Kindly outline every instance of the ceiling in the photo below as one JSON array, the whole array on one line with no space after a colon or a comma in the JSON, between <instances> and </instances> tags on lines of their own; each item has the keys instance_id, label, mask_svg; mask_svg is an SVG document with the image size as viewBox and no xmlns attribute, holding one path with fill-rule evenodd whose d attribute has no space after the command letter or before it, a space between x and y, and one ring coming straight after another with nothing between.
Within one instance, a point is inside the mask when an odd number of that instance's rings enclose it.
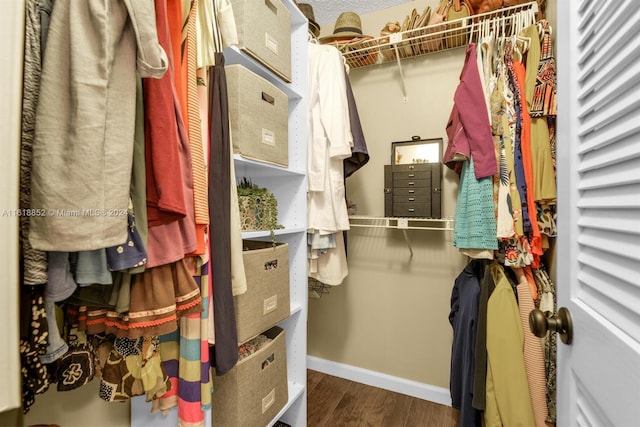
<instances>
[{"instance_id":1,"label":"ceiling","mask_svg":"<svg viewBox=\"0 0 640 427\"><path fill-rule=\"evenodd\" d=\"M355 12L360 15L374 11L380 10L392 6L407 2L409 0L303 0L298 3L308 3L312 5L316 22L321 25L326 24L333 24L341 13L348 11Z\"/></svg>"}]
</instances>

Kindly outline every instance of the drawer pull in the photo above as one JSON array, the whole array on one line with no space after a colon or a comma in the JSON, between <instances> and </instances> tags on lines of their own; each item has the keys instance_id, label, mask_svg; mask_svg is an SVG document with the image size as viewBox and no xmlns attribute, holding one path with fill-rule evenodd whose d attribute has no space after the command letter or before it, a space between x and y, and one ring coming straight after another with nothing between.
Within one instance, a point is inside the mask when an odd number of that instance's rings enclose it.
<instances>
[{"instance_id":1,"label":"drawer pull","mask_svg":"<svg viewBox=\"0 0 640 427\"><path fill-rule=\"evenodd\" d=\"M262 100L272 105L275 105L275 98L272 96L263 91L261 95Z\"/></svg>"},{"instance_id":2,"label":"drawer pull","mask_svg":"<svg viewBox=\"0 0 640 427\"><path fill-rule=\"evenodd\" d=\"M413 202L414 200L415 202L415 198L413 197L409 197L408 200L409 201Z\"/></svg>"},{"instance_id":3,"label":"drawer pull","mask_svg":"<svg viewBox=\"0 0 640 427\"><path fill-rule=\"evenodd\" d=\"M415 212L415 209L414 208L410 208L409 207L408 212Z\"/></svg>"},{"instance_id":4,"label":"drawer pull","mask_svg":"<svg viewBox=\"0 0 640 427\"><path fill-rule=\"evenodd\" d=\"M415 192L415 190L411 189L409 190L408 191L409 194L414 194Z\"/></svg>"},{"instance_id":5,"label":"drawer pull","mask_svg":"<svg viewBox=\"0 0 640 427\"><path fill-rule=\"evenodd\" d=\"M416 175L412 173L407 176L410 178L414 178L415 176Z\"/></svg>"},{"instance_id":6,"label":"drawer pull","mask_svg":"<svg viewBox=\"0 0 640 427\"><path fill-rule=\"evenodd\" d=\"M269 0L265 0L265 4L276 16L278 11L278 10L276 6Z\"/></svg>"},{"instance_id":7,"label":"drawer pull","mask_svg":"<svg viewBox=\"0 0 640 427\"><path fill-rule=\"evenodd\" d=\"M415 182L408 182L408 185L412 186L415 185Z\"/></svg>"},{"instance_id":8,"label":"drawer pull","mask_svg":"<svg viewBox=\"0 0 640 427\"><path fill-rule=\"evenodd\" d=\"M414 170L416 168L412 165L411 165L407 168L410 170Z\"/></svg>"}]
</instances>

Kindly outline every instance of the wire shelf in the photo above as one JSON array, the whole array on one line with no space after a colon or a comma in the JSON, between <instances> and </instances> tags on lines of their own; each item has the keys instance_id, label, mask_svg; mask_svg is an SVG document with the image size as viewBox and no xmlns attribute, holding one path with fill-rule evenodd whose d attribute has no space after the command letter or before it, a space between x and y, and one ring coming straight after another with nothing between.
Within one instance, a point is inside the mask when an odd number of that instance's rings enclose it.
<instances>
[{"instance_id":1,"label":"wire shelf","mask_svg":"<svg viewBox=\"0 0 640 427\"><path fill-rule=\"evenodd\" d=\"M347 41L337 41L329 44L338 47L350 68L359 68L412 58L424 55L467 46L470 42L476 42L478 38L484 31L491 32L497 37L503 37L514 35L515 30L524 23L535 23L535 15L538 11L538 3L535 1L503 8L490 12L474 15L469 17L394 33L387 36L373 37L364 37Z\"/></svg>"}]
</instances>

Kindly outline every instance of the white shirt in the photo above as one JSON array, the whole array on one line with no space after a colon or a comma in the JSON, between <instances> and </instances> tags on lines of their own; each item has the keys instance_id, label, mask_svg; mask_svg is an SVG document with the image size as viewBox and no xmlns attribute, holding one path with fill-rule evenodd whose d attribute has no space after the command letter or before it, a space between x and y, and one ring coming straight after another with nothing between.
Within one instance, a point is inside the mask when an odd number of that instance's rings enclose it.
<instances>
[{"instance_id":1,"label":"white shirt","mask_svg":"<svg viewBox=\"0 0 640 427\"><path fill-rule=\"evenodd\" d=\"M348 102L346 97L345 64L342 56L336 47L309 43L309 102L308 197L308 227L324 234L350 229L345 196L343 160L351 156L351 148L353 144L353 138L351 134L348 107Z\"/></svg>"}]
</instances>

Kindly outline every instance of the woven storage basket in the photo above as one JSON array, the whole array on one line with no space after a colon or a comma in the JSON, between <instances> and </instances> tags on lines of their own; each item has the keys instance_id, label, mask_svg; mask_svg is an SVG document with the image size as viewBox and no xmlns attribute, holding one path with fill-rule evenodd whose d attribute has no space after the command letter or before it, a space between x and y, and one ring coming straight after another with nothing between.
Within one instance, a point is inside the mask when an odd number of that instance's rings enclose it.
<instances>
[{"instance_id":1,"label":"woven storage basket","mask_svg":"<svg viewBox=\"0 0 640 427\"><path fill-rule=\"evenodd\" d=\"M249 240L243 240L243 263L245 268L247 283L247 291L234 297L238 342L245 342L290 316L290 277L288 244Z\"/></svg>"},{"instance_id":2,"label":"woven storage basket","mask_svg":"<svg viewBox=\"0 0 640 427\"><path fill-rule=\"evenodd\" d=\"M266 426L271 422L288 401L287 365L286 354L286 339L285 332L282 328L275 326L262 334L273 340L261 348L256 352L238 362L234 368L224 375L220 376L214 376L214 385L215 391L212 397L214 410L212 412L213 425L223 427L249 427Z\"/></svg>"}]
</instances>

